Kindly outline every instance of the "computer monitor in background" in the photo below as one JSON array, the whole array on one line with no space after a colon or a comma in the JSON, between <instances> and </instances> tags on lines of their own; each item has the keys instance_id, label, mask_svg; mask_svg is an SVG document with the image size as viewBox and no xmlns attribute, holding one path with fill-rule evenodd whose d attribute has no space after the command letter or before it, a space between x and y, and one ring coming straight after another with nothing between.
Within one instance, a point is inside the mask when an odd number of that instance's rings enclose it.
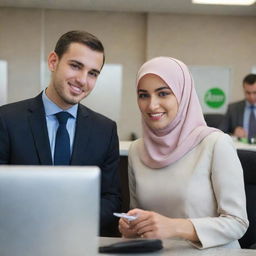
<instances>
[{"instance_id":1,"label":"computer monitor in background","mask_svg":"<svg viewBox=\"0 0 256 256\"><path fill-rule=\"evenodd\" d=\"M66 167L46 166L0 166L0 256L78 256L93 255L97 254L98 246L99 222L100 188L100 171L98 167L82 167L70 166Z\"/></svg>"}]
</instances>

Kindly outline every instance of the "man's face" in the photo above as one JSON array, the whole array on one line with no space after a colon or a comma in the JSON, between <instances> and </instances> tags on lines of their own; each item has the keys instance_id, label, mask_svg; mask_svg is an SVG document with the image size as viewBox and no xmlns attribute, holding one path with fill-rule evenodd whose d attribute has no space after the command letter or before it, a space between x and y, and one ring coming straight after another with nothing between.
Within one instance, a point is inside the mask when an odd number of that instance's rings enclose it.
<instances>
[{"instance_id":1,"label":"man's face","mask_svg":"<svg viewBox=\"0 0 256 256\"><path fill-rule=\"evenodd\" d=\"M246 82L243 86L244 90L245 98L250 104L256 104L256 83L255 83L251 85L252 84L246 84Z\"/></svg>"},{"instance_id":2,"label":"man's face","mask_svg":"<svg viewBox=\"0 0 256 256\"><path fill-rule=\"evenodd\" d=\"M78 43L71 43L68 49L62 56L60 59L55 52L51 53L48 58L48 66L52 73L52 76L50 84L46 91L47 96L56 104L63 109L68 109L73 105L78 103L88 95L93 89L95 85L97 78L100 73L101 68L103 64L103 53L96 51L92 50L84 44Z\"/></svg>"}]
</instances>

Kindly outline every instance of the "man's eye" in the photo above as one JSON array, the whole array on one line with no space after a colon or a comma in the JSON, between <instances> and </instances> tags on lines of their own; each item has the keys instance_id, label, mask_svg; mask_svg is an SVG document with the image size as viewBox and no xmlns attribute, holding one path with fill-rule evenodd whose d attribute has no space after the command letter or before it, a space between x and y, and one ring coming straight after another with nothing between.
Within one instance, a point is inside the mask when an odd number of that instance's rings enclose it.
<instances>
[{"instance_id":1,"label":"man's eye","mask_svg":"<svg viewBox=\"0 0 256 256\"><path fill-rule=\"evenodd\" d=\"M73 69L79 69L81 67L79 65L75 64L70 64Z\"/></svg>"},{"instance_id":2,"label":"man's eye","mask_svg":"<svg viewBox=\"0 0 256 256\"><path fill-rule=\"evenodd\" d=\"M99 74L96 72L89 72L90 75L96 78L97 78Z\"/></svg>"}]
</instances>

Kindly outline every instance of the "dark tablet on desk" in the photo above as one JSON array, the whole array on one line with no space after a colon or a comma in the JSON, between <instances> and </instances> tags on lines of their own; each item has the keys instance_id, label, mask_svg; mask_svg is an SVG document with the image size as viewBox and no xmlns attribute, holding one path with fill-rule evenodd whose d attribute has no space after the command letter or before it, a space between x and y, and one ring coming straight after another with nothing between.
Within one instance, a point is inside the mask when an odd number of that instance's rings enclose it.
<instances>
[{"instance_id":1,"label":"dark tablet on desk","mask_svg":"<svg viewBox=\"0 0 256 256\"><path fill-rule=\"evenodd\" d=\"M127 240L119 242L114 243L107 246L103 246L99 247L99 252L102 253L139 253L152 252L160 250L163 248L162 243L162 241L158 239L136 239L132 240Z\"/></svg>"}]
</instances>

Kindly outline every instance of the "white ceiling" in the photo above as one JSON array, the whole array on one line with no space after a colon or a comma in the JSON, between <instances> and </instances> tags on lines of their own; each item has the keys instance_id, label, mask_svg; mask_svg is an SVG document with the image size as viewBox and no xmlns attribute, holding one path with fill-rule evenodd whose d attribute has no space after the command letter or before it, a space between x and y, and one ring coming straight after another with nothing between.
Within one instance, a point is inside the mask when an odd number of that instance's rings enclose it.
<instances>
[{"instance_id":1,"label":"white ceiling","mask_svg":"<svg viewBox=\"0 0 256 256\"><path fill-rule=\"evenodd\" d=\"M229 6L199 5L191 4L191 0L0 0L0 7L11 7L34 8L61 9L75 10L94 11L136 12L144 12L167 13L201 14L226 15L251 16L256 16L256 4L249 6Z\"/></svg>"}]
</instances>

